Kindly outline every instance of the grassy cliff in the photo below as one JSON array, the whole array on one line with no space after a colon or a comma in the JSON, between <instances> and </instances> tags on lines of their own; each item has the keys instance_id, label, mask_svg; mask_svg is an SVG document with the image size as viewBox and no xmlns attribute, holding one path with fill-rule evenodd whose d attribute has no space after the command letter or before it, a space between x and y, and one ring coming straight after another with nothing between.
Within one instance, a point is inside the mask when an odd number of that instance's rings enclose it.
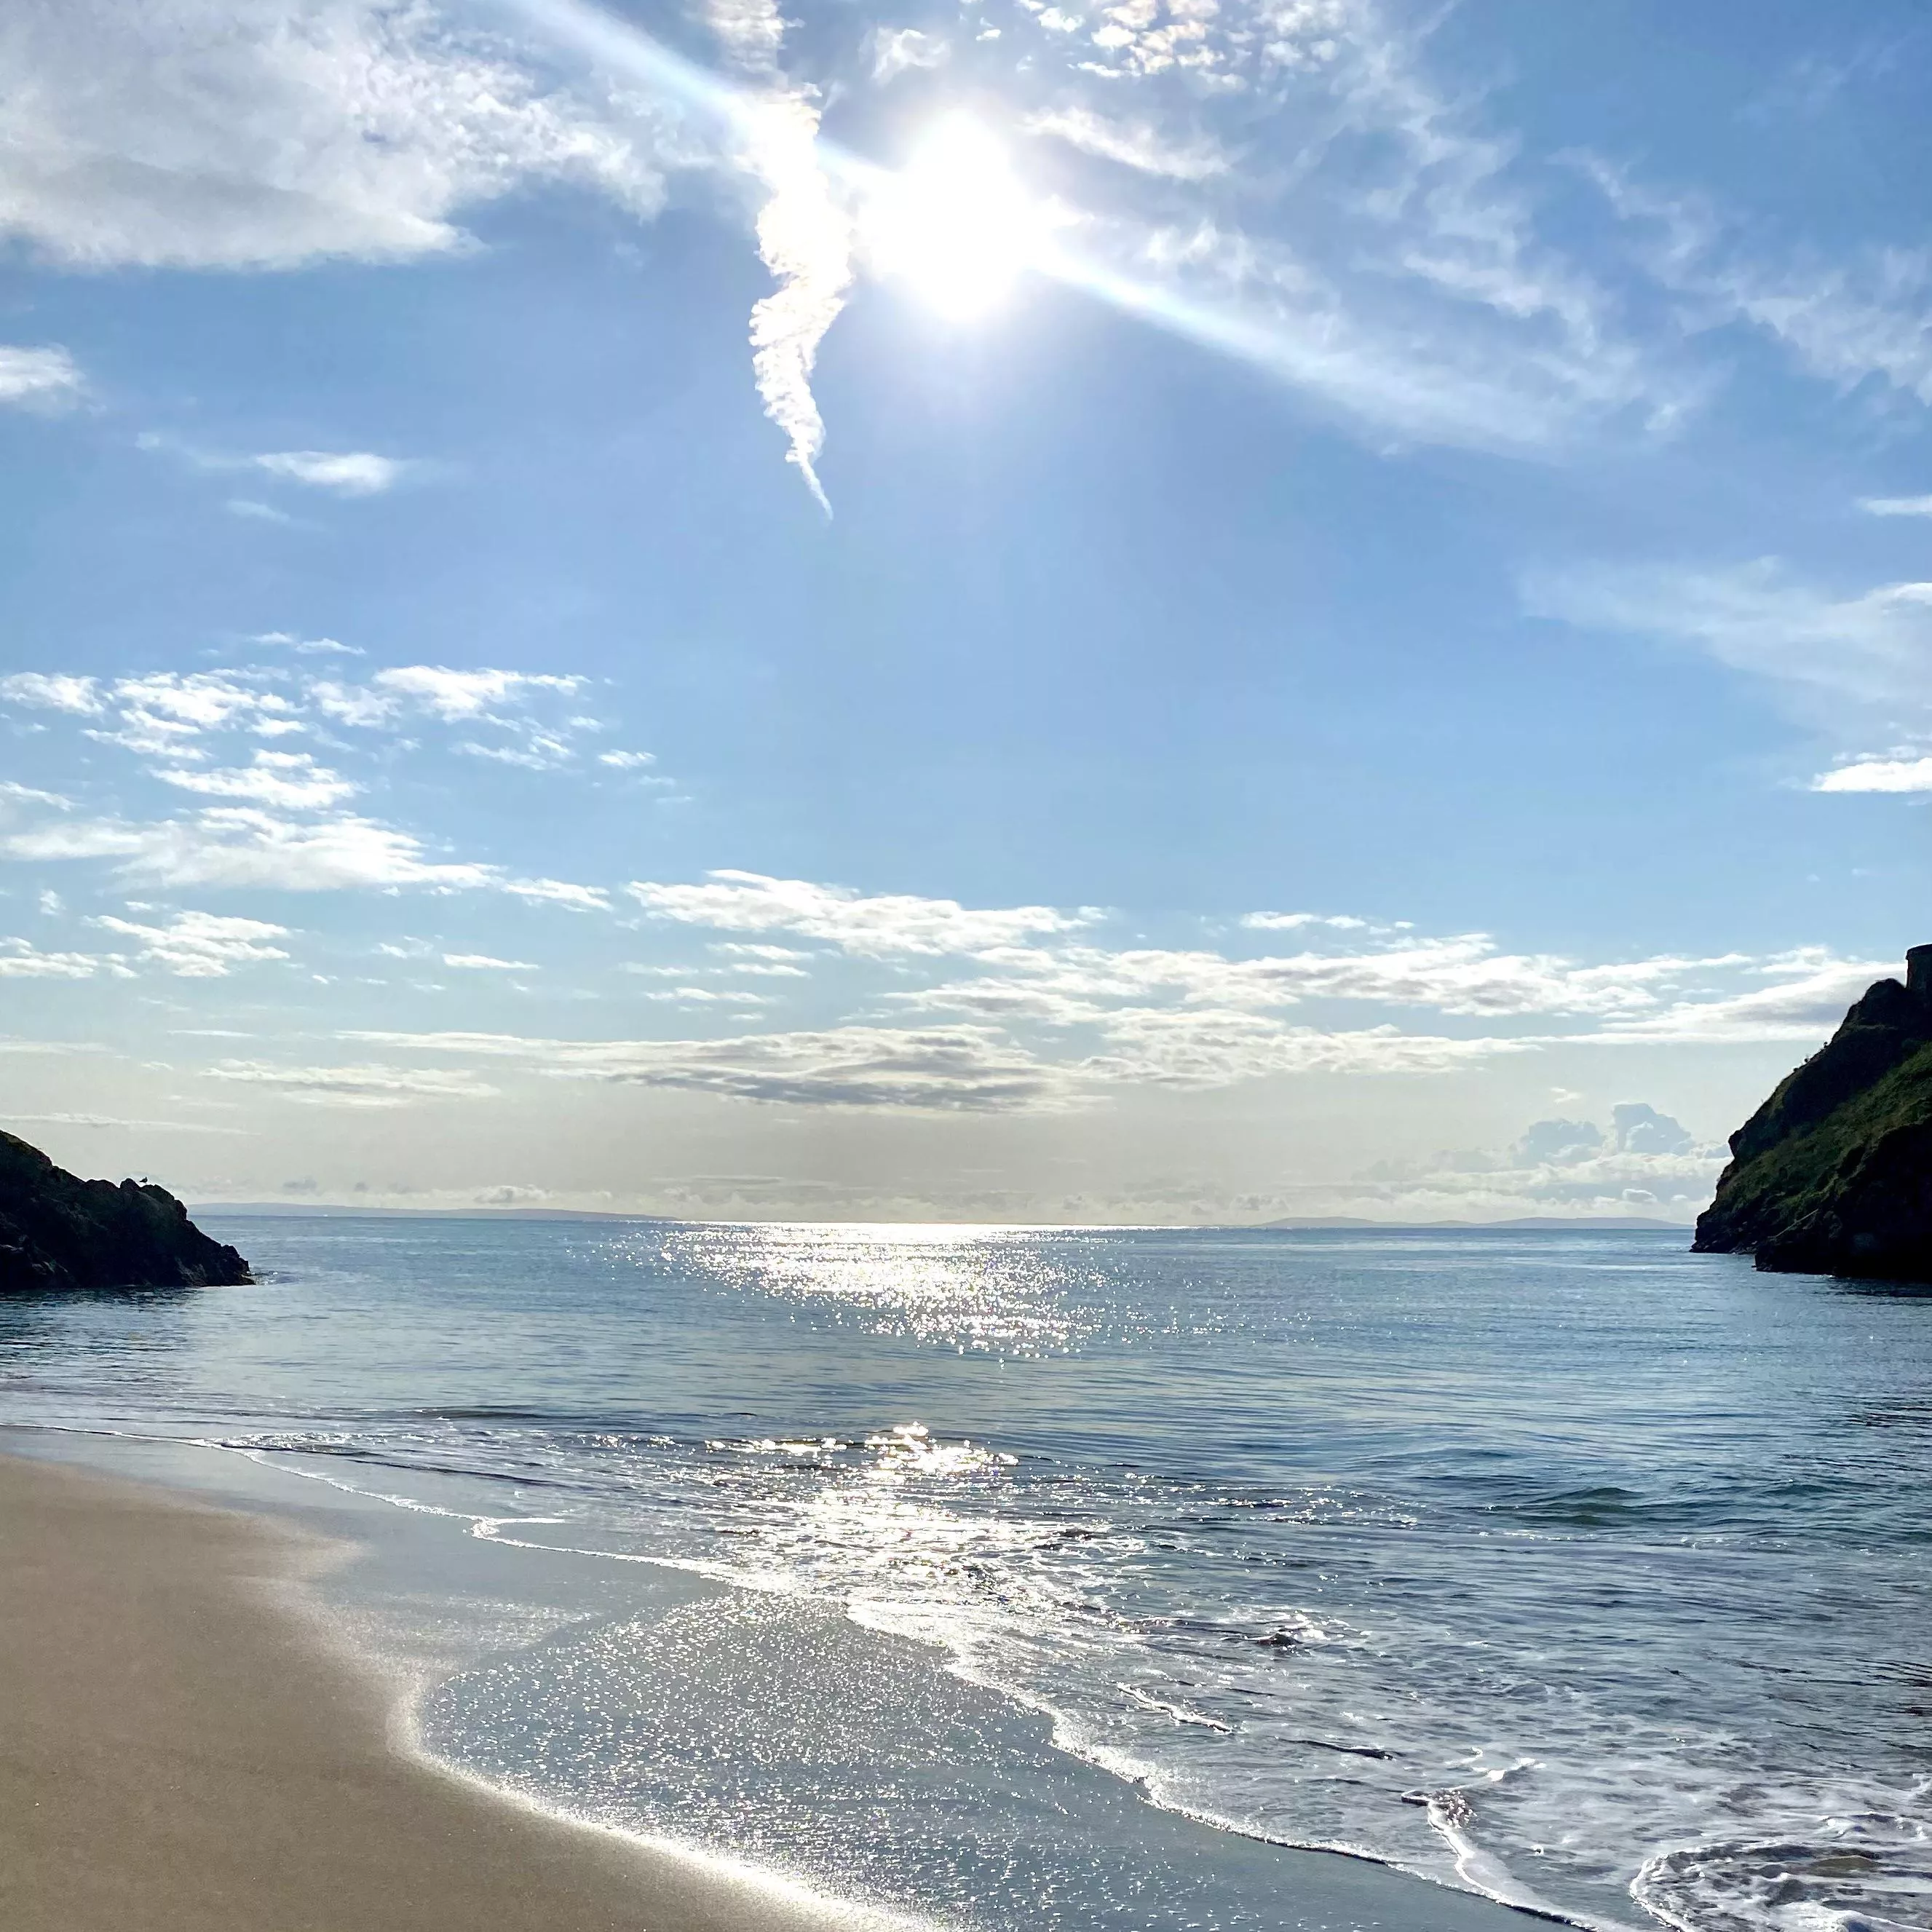
<instances>
[{"instance_id":1,"label":"grassy cliff","mask_svg":"<svg viewBox=\"0 0 1932 1932\"><path fill-rule=\"evenodd\" d=\"M1706 1252L1754 1252L1760 1269L1932 1281L1932 998L1915 959L1912 987L1880 981L1852 1007L1832 1041L1787 1078L1730 1142L1734 1158L1720 1178L1714 1202L1698 1222L1694 1247Z\"/></svg>"},{"instance_id":2,"label":"grassy cliff","mask_svg":"<svg viewBox=\"0 0 1932 1932\"><path fill-rule=\"evenodd\" d=\"M218 1243L193 1226L182 1202L158 1186L133 1181L84 1180L57 1166L44 1153L9 1133L0 1132L0 1293L40 1288L224 1285L251 1280L247 1262L233 1247Z\"/></svg>"}]
</instances>

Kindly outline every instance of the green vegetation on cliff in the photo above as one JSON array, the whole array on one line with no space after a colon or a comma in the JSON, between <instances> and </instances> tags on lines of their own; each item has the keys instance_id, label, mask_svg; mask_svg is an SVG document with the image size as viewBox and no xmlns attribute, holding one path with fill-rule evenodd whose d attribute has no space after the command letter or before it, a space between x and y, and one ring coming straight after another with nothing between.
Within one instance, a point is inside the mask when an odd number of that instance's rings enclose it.
<instances>
[{"instance_id":1,"label":"green vegetation on cliff","mask_svg":"<svg viewBox=\"0 0 1932 1932\"><path fill-rule=\"evenodd\" d=\"M1908 984L1882 980L1853 1006L1832 1040L1788 1077L1730 1142L1734 1158L1720 1178L1714 1203L1699 1221L1694 1246L1705 1252L1753 1252L1761 1270L1932 1281L1932 948L1916 948L1910 956Z\"/></svg>"},{"instance_id":2,"label":"green vegetation on cliff","mask_svg":"<svg viewBox=\"0 0 1932 1932\"><path fill-rule=\"evenodd\" d=\"M0 1293L43 1288L232 1285L252 1280L247 1262L233 1247L218 1243L194 1226L182 1202L159 1186L126 1179L118 1186L104 1180L84 1180L56 1166L44 1154L12 1135L0 1132Z\"/></svg>"}]
</instances>

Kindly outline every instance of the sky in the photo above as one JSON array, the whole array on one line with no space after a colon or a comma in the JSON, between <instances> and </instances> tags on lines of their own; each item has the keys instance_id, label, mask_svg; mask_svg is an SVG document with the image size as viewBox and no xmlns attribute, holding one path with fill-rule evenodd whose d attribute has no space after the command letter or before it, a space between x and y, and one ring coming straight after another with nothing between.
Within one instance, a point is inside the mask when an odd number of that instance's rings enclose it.
<instances>
[{"instance_id":1,"label":"sky","mask_svg":"<svg viewBox=\"0 0 1932 1932\"><path fill-rule=\"evenodd\" d=\"M1737 1124L1931 925L1924 813L1932 794L1932 22L1918 4L1548 6L1522 0L968 0L962 5L440 0L14 0L0 26L0 1046L9 1126L84 1173L151 1174L194 1202L581 1208L707 1217L1167 1223L1695 1214Z\"/></svg>"}]
</instances>

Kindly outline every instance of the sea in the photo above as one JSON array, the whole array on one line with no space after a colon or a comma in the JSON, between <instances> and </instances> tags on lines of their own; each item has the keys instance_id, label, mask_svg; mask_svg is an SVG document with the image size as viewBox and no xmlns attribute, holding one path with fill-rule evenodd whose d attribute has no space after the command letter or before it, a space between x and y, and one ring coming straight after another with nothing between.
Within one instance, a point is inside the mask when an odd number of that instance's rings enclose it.
<instances>
[{"instance_id":1,"label":"sea","mask_svg":"<svg viewBox=\"0 0 1932 1932\"><path fill-rule=\"evenodd\" d=\"M1754 1274L1747 1258L1692 1255L1678 1232L1113 1229L237 1216L201 1219L252 1258L259 1283L240 1289L0 1299L0 1441L315 1515L360 1552L320 1581L335 1617L403 1673L413 1746L521 1798L753 1871L889 1922L975 1932L1504 1928L1530 1912L1582 1927L1713 1932L1932 1932L1932 1293L1907 1287ZM1310 1890L1310 1852L1381 1888Z\"/></svg>"}]
</instances>

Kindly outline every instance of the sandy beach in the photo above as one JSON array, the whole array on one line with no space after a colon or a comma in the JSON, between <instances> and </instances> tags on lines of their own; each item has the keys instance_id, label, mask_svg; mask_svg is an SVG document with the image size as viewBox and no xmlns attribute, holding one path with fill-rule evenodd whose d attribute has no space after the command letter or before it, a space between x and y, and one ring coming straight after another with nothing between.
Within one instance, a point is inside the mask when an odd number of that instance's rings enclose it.
<instances>
[{"instance_id":1,"label":"sandy beach","mask_svg":"<svg viewBox=\"0 0 1932 1932\"><path fill-rule=\"evenodd\" d=\"M389 1690L310 1627L289 1587L326 1553L303 1533L159 1491L18 1458L0 1456L0 1922L11 1932L470 1932L475 1929L778 1932L851 1922L851 1916L769 1893L614 1835L545 1818L412 1760L388 1742Z\"/></svg>"}]
</instances>

